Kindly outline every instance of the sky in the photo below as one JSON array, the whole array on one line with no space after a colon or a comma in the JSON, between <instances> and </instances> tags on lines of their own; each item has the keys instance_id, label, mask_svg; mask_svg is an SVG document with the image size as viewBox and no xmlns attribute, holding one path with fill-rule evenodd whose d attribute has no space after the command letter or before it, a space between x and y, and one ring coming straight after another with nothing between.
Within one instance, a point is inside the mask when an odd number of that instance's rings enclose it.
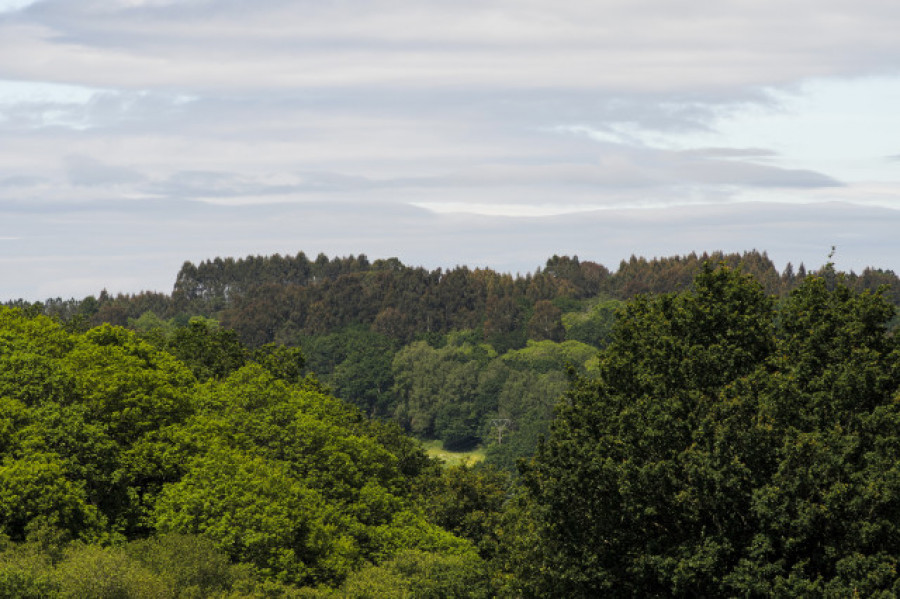
<instances>
[{"instance_id":1,"label":"sky","mask_svg":"<svg viewBox=\"0 0 900 599\"><path fill-rule=\"evenodd\" d=\"M857 272L868 266L900 270L900 2L879 0L388 0L0 0L0 301L150 290L170 292L180 265L221 256L359 254L433 268L466 265L519 273L532 272L552 255L577 255L615 270L622 259L712 251L766 251L779 267L824 264L833 245L836 267Z\"/></svg>"}]
</instances>

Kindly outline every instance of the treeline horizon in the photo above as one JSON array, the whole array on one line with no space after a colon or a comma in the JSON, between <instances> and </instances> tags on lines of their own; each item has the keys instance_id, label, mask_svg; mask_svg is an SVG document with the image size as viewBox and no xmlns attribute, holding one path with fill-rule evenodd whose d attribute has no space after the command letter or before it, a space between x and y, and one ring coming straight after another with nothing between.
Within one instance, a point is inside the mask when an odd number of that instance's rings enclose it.
<instances>
[{"instance_id":1,"label":"treeline horizon","mask_svg":"<svg viewBox=\"0 0 900 599\"><path fill-rule=\"evenodd\" d=\"M104 323L126 326L147 313L184 325L194 316L213 318L237 333L245 344L255 348L272 342L296 346L303 337L330 333L354 325L364 325L404 344L428 334L442 334L462 330L475 330L499 350L524 347L526 339L552 338L550 331L560 313L573 310L579 301L599 297L624 301L645 293L669 293L687 289L705 262L739 268L758 280L767 294L784 298L808 276L826 267L808 271L802 262L796 269L790 261L780 272L765 251L750 250L742 253L706 252L649 259L633 255L614 272L600 263L568 256L554 255L532 273L512 275L487 268L455 267L451 269L407 266L396 258L370 260L365 254L330 258L321 252L313 261L302 251L295 256L257 255L240 258L215 258L195 264L187 260L178 272L171 294L148 291L133 294L101 292L81 299L48 298L45 302L5 301L5 306L26 308L89 328ZM874 290L888 284L887 299L900 306L900 281L894 271L869 266L860 273L842 273L848 286L855 291Z\"/></svg>"}]
</instances>

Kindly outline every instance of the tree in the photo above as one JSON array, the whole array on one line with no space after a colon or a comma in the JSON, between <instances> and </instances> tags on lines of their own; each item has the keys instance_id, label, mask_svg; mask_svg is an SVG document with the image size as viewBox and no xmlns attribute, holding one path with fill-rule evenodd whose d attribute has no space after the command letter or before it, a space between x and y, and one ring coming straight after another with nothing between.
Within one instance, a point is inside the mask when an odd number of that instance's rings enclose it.
<instances>
[{"instance_id":1,"label":"tree","mask_svg":"<svg viewBox=\"0 0 900 599\"><path fill-rule=\"evenodd\" d=\"M489 346L469 344L459 337L451 336L449 344L436 350L423 341L414 342L398 352L393 359L393 372L398 402L395 415L399 420L417 435L444 439L448 436L460 441L459 446L474 445L477 441L477 434L479 425L477 404L480 369L495 355Z\"/></svg>"},{"instance_id":2,"label":"tree","mask_svg":"<svg viewBox=\"0 0 900 599\"><path fill-rule=\"evenodd\" d=\"M562 341L565 336L565 329L561 319L562 311L547 300L541 300L535 303L533 315L528 322L528 334L530 339L541 340Z\"/></svg>"},{"instance_id":3,"label":"tree","mask_svg":"<svg viewBox=\"0 0 900 599\"><path fill-rule=\"evenodd\" d=\"M823 277L808 277L778 313L757 282L731 269L705 267L687 293L639 298L628 304L601 359L599 380L580 379L560 405L550 436L523 474L539 533L531 564L519 564L526 594L554 593L569 596L871 596L900 589L897 567L900 556L900 478L896 458L900 443L900 356L895 339L885 334L884 324L892 315L892 309L879 294L854 294L840 280L830 289Z\"/></svg>"},{"instance_id":4,"label":"tree","mask_svg":"<svg viewBox=\"0 0 900 599\"><path fill-rule=\"evenodd\" d=\"M168 338L166 348L174 355L191 368L196 378L202 381L211 378L223 378L245 364L247 357L247 351L233 330L220 328L217 322L200 317L191 318L187 326L177 328Z\"/></svg>"},{"instance_id":5,"label":"tree","mask_svg":"<svg viewBox=\"0 0 900 599\"><path fill-rule=\"evenodd\" d=\"M276 378L289 383L295 383L300 380L305 362L305 358L300 348L273 344L267 344L251 352L252 358Z\"/></svg>"},{"instance_id":6,"label":"tree","mask_svg":"<svg viewBox=\"0 0 900 599\"><path fill-rule=\"evenodd\" d=\"M393 381L391 363L397 348L397 343L385 335L359 327L349 327L339 332L303 341L304 346L309 353L311 370L332 387L338 397L356 406L371 416L388 414L394 408Z\"/></svg>"},{"instance_id":7,"label":"tree","mask_svg":"<svg viewBox=\"0 0 900 599\"><path fill-rule=\"evenodd\" d=\"M76 535L95 540L101 535L106 522L99 510L89 501L83 483L67 480L64 462L55 454L34 454L17 459L5 458L0 467L0 522L7 533L17 540L24 538L26 527L37 519L67 530Z\"/></svg>"},{"instance_id":8,"label":"tree","mask_svg":"<svg viewBox=\"0 0 900 599\"><path fill-rule=\"evenodd\" d=\"M571 312L563 314L562 321L566 331L566 338L570 340L577 340L598 348L605 348L609 342L617 311L623 306L621 301L609 299L600 299L584 312Z\"/></svg>"},{"instance_id":9,"label":"tree","mask_svg":"<svg viewBox=\"0 0 900 599\"><path fill-rule=\"evenodd\" d=\"M340 522L334 509L327 509L322 495L290 475L287 465L230 449L216 448L207 455L196 458L189 467L187 475L177 483L166 487L155 508L155 524L161 532L201 533L213 539L234 558L254 564L261 573L290 582L314 581L346 575L358 550L352 540L334 529Z\"/></svg>"},{"instance_id":10,"label":"tree","mask_svg":"<svg viewBox=\"0 0 900 599\"><path fill-rule=\"evenodd\" d=\"M362 597L374 599L447 599L454 598L479 599L491 596L486 581L483 562L473 555L406 550L381 564L366 567L352 574L341 588L340 597Z\"/></svg>"},{"instance_id":11,"label":"tree","mask_svg":"<svg viewBox=\"0 0 900 599\"><path fill-rule=\"evenodd\" d=\"M483 558L490 559L496 551L498 543L497 532L511 486L510 477L507 473L488 467L471 468L465 465L444 468L439 477L432 479L432 487L427 494L427 513L430 521L455 534L472 541Z\"/></svg>"}]
</instances>

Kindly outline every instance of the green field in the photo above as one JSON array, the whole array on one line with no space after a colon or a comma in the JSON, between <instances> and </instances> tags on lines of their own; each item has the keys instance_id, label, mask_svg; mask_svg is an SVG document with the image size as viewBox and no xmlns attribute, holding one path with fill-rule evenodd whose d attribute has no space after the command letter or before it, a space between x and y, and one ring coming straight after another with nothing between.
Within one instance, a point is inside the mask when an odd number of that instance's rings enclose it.
<instances>
[{"instance_id":1,"label":"green field","mask_svg":"<svg viewBox=\"0 0 900 599\"><path fill-rule=\"evenodd\" d=\"M429 456L439 458L445 462L448 466L465 464L471 466L477 464L485 459L484 451L480 447L468 452L454 452L443 449L443 443L439 440L434 440L430 441L423 441L422 444Z\"/></svg>"}]
</instances>

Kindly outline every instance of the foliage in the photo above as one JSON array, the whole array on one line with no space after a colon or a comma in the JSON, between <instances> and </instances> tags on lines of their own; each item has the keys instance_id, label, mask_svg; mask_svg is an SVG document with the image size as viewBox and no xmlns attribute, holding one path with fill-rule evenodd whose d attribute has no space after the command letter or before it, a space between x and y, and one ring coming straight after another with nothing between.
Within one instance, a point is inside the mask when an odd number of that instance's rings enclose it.
<instances>
[{"instance_id":1,"label":"foliage","mask_svg":"<svg viewBox=\"0 0 900 599\"><path fill-rule=\"evenodd\" d=\"M471 540L483 558L490 559L497 552L499 541L497 533L508 496L512 489L512 482L509 474L489 467L473 467L464 464L445 468L441 476L430 481L431 485L426 494L427 500L426 512L430 521L459 536Z\"/></svg>"},{"instance_id":2,"label":"foliage","mask_svg":"<svg viewBox=\"0 0 900 599\"><path fill-rule=\"evenodd\" d=\"M535 548L516 565L522 594L580 596L875 596L900 590L896 569L900 554L897 451L900 446L900 355L896 339L884 331L894 309L878 294L852 292L838 276L807 277L778 310L756 281L729 268L706 269L695 280L692 289L678 294L636 298L626 308L601 359L599 380L582 379L561 403L550 436L523 474L537 527Z\"/></svg>"},{"instance_id":3,"label":"foliage","mask_svg":"<svg viewBox=\"0 0 900 599\"><path fill-rule=\"evenodd\" d=\"M56 545L48 545L35 537L22 544L10 546L0 553L0 596L50 599L79 598L111 598L198 599L204 597L250 597L256 585L246 567L231 564L226 555L205 537L179 535L163 535L149 540L140 540L116 546L64 542Z\"/></svg>"},{"instance_id":4,"label":"foliage","mask_svg":"<svg viewBox=\"0 0 900 599\"><path fill-rule=\"evenodd\" d=\"M551 302L547 300L541 300L535 303L532 315L528 322L528 335L529 339L539 340L562 341L565 334L565 330L561 319L562 315L562 311Z\"/></svg>"},{"instance_id":5,"label":"foliage","mask_svg":"<svg viewBox=\"0 0 900 599\"><path fill-rule=\"evenodd\" d=\"M220 328L217 322L200 317L193 317L186 326L176 328L165 338L163 346L185 364L189 366L197 379L202 381L211 378L223 378L246 363L246 350L234 331Z\"/></svg>"},{"instance_id":6,"label":"foliage","mask_svg":"<svg viewBox=\"0 0 900 599\"><path fill-rule=\"evenodd\" d=\"M253 348L272 342L295 346L300 338L336 333L348 327L364 327L404 345L424 334L476 329L499 353L523 346L527 338L562 340L557 309L562 311L566 337L598 346L604 329L603 322L566 319L566 312L576 312L578 301L601 297L624 300L645 292L664 293L687 289L705 261L722 262L756 276L768 294L784 296L799 285L807 274L806 267L788 264L780 274L764 251L728 254L718 252L648 259L635 257L622 261L615 273L596 263L566 256L553 256L536 272L513 276L486 269L453 268L431 270L407 266L395 258L370 262L365 255L329 258L321 254L312 260L302 252L294 256L249 256L245 258L217 258L196 264L186 262L177 275L171 295L150 292L112 296L105 291L82 300L54 298L33 305L18 299L7 304L60 318L75 332L103 323L132 326L143 331L158 330L168 334L172 326L185 326L195 315L220 320L227 329L234 329L244 343ZM891 285L888 296L895 305L900 304L900 282L892 271L867 268L861 274L849 273L846 284L858 291Z\"/></svg>"},{"instance_id":7,"label":"foliage","mask_svg":"<svg viewBox=\"0 0 900 599\"><path fill-rule=\"evenodd\" d=\"M611 340L612 331L615 321L617 312L623 307L622 301L611 299L600 299L590 304L588 310L568 312L562 315L562 323L565 329L565 339L579 341L598 348L605 348Z\"/></svg>"},{"instance_id":8,"label":"foliage","mask_svg":"<svg viewBox=\"0 0 900 599\"><path fill-rule=\"evenodd\" d=\"M596 348L578 341L555 342L546 340L544 341L529 341L525 348L509 351L501 357L502 362L511 368L521 372L533 372L538 374L563 373L570 366L582 372L586 367L587 362L595 356L597 352Z\"/></svg>"},{"instance_id":9,"label":"foliage","mask_svg":"<svg viewBox=\"0 0 900 599\"><path fill-rule=\"evenodd\" d=\"M424 270L389 259L272 256L185 263L172 294L100 295L0 310L0 527L0 596L312 597L317 596L699 596L887 596L898 593L897 432L900 428L900 357L894 310L900 290L893 272L866 269L861 275L787 268L780 274L763 252L711 256L730 268L704 268L708 255L624 260L614 274L595 263L555 255L534 273L514 277L483 269ZM510 473L539 447L535 460L522 469L526 495L518 497L507 475L485 467L440 468L403 429L456 449L483 449L487 462ZM553 406L569 386L553 423Z\"/></svg>"},{"instance_id":10,"label":"foliage","mask_svg":"<svg viewBox=\"0 0 900 599\"><path fill-rule=\"evenodd\" d=\"M462 449L477 443L479 425L479 403L484 398L479 393L479 370L496 355L489 346L483 345L474 346L468 343L452 341L442 348L436 350L422 340L408 345L396 354L393 363L395 387L399 400L396 410L396 417L416 435L444 439L446 448L452 450Z\"/></svg>"},{"instance_id":11,"label":"foliage","mask_svg":"<svg viewBox=\"0 0 900 599\"><path fill-rule=\"evenodd\" d=\"M157 503L154 517L156 528L162 532L201 533L211 537L234 558L255 565L258 572L267 577L273 576L287 582L303 582L315 576L336 577L345 573L356 549L350 540L328 530L339 522L321 495L290 476L288 465L250 456L234 450L216 449L193 460L181 481L166 487Z\"/></svg>"},{"instance_id":12,"label":"foliage","mask_svg":"<svg viewBox=\"0 0 900 599\"><path fill-rule=\"evenodd\" d=\"M392 387L394 382L391 367L392 360L397 350L397 343L388 336L360 327L350 327L338 332L316 337L303 338L302 343L306 352L310 357L309 370L322 376L324 382L333 388L336 395L356 406L371 416L386 416L391 412L393 400Z\"/></svg>"},{"instance_id":13,"label":"foliage","mask_svg":"<svg viewBox=\"0 0 900 599\"><path fill-rule=\"evenodd\" d=\"M359 570L350 576L337 595L341 597L375 599L413 598L422 599L471 599L488 598L490 594L485 575L483 562L472 555L445 554L410 550L399 553L393 558L377 566L373 565Z\"/></svg>"},{"instance_id":14,"label":"foliage","mask_svg":"<svg viewBox=\"0 0 900 599\"><path fill-rule=\"evenodd\" d=\"M421 340L403 348L396 354L393 365L395 418L417 436L441 439L445 448L452 451L467 451L480 441L488 445L488 460L513 472L516 458L531 456L540 434L546 431L555 400L568 386L565 370L570 366L580 372L587 371L587 364L596 353L596 349L576 341L529 341L527 347L498 356L489 345L471 343L471 338L463 334L452 334L443 347L435 348ZM491 423L498 418L510 421L502 439Z\"/></svg>"},{"instance_id":15,"label":"foliage","mask_svg":"<svg viewBox=\"0 0 900 599\"><path fill-rule=\"evenodd\" d=\"M168 597L297 595L299 586L310 584L338 585L351 573L369 564L386 563L408 549L482 568L471 544L425 519L424 481L440 475L440 468L395 426L366 420L358 410L330 396L313 378L299 379L304 358L297 348L263 347L253 352L206 321L193 321L165 336L143 338L122 328L105 325L83 332L71 332L46 317L29 317L16 310L0 309L0 491L0 526L8 536L7 549L0 554L0 588L26 596ZM191 370L163 347L193 358Z\"/></svg>"}]
</instances>

